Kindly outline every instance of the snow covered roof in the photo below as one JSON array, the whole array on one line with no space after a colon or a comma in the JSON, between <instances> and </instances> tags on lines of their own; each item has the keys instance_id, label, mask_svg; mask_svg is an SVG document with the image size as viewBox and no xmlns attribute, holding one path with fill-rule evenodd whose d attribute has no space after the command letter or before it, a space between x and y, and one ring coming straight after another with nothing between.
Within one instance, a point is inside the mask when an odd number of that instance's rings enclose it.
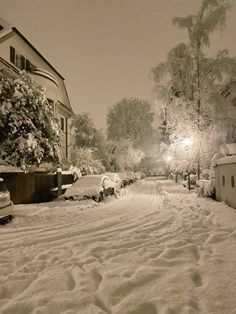
<instances>
[{"instance_id":1,"label":"snow covered roof","mask_svg":"<svg viewBox=\"0 0 236 314\"><path fill-rule=\"evenodd\" d=\"M215 166L227 164L233 164L235 163L236 165L236 155L232 155L234 156L227 156L219 159L215 161Z\"/></svg>"},{"instance_id":2,"label":"snow covered roof","mask_svg":"<svg viewBox=\"0 0 236 314\"><path fill-rule=\"evenodd\" d=\"M231 164L236 163L236 143L232 143L228 144L225 143L220 146L220 152L217 153L212 157L211 164L213 167L219 165L227 164Z\"/></svg>"},{"instance_id":3,"label":"snow covered roof","mask_svg":"<svg viewBox=\"0 0 236 314\"><path fill-rule=\"evenodd\" d=\"M222 144L220 147L220 153L221 153L226 156L236 155L236 143L232 143L228 144L224 143L226 144Z\"/></svg>"}]
</instances>

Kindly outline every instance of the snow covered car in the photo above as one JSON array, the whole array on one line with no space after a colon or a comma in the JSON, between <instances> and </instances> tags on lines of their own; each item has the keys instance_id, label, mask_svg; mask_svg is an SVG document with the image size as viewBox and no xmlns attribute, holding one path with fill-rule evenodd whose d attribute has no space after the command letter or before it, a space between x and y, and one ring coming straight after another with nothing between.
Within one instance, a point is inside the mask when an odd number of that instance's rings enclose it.
<instances>
[{"instance_id":1,"label":"snow covered car","mask_svg":"<svg viewBox=\"0 0 236 314\"><path fill-rule=\"evenodd\" d=\"M114 183L107 176L103 175L85 175L87 176L83 176L76 181L72 186L67 189L64 195L65 200L81 200L90 198L98 202L102 201L104 197L105 196L114 194Z\"/></svg>"},{"instance_id":2,"label":"snow covered car","mask_svg":"<svg viewBox=\"0 0 236 314\"><path fill-rule=\"evenodd\" d=\"M10 196L10 192L8 191L6 186L2 178L0 178L0 224L3 224L11 221L13 217L12 206L13 208Z\"/></svg>"},{"instance_id":3,"label":"snow covered car","mask_svg":"<svg viewBox=\"0 0 236 314\"><path fill-rule=\"evenodd\" d=\"M125 171L123 172L119 172L119 176L121 177L122 181L122 187L123 187L135 182L136 180L134 173L131 171Z\"/></svg>"},{"instance_id":4,"label":"snow covered car","mask_svg":"<svg viewBox=\"0 0 236 314\"><path fill-rule=\"evenodd\" d=\"M126 172L119 172L119 175L122 181L122 187L124 187L128 185L129 184L129 180L127 175Z\"/></svg>"},{"instance_id":5,"label":"snow covered car","mask_svg":"<svg viewBox=\"0 0 236 314\"><path fill-rule=\"evenodd\" d=\"M129 184L134 183L136 180L136 178L133 171L126 171L126 174L129 181Z\"/></svg>"},{"instance_id":6,"label":"snow covered car","mask_svg":"<svg viewBox=\"0 0 236 314\"><path fill-rule=\"evenodd\" d=\"M115 192L120 190L122 186L122 180L118 173L112 172L106 172L105 175L111 179L113 181L114 185Z\"/></svg>"},{"instance_id":7,"label":"snow covered car","mask_svg":"<svg viewBox=\"0 0 236 314\"><path fill-rule=\"evenodd\" d=\"M136 180L141 180L143 177L143 173L141 172L136 172L134 173Z\"/></svg>"}]
</instances>

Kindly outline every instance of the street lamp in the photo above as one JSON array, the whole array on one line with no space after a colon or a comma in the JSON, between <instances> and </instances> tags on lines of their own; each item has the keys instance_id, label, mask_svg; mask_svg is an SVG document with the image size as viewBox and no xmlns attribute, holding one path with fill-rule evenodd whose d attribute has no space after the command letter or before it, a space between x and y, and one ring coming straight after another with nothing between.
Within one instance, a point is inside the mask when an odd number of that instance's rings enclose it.
<instances>
[{"instance_id":1,"label":"street lamp","mask_svg":"<svg viewBox=\"0 0 236 314\"><path fill-rule=\"evenodd\" d=\"M167 162L171 161L172 159L172 157L170 156L166 156L166 158L165 158Z\"/></svg>"},{"instance_id":2,"label":"street lamp","mask_svg":"<svg viewBox=\"0 0 236 314\"><path fill-rule=\"evenodd\" d=\"M188 147L192 145L193 144L193 140L190 136L189 138L186 138L184 139L180 142L183 147Z\"/></svg>"}]
</instances>

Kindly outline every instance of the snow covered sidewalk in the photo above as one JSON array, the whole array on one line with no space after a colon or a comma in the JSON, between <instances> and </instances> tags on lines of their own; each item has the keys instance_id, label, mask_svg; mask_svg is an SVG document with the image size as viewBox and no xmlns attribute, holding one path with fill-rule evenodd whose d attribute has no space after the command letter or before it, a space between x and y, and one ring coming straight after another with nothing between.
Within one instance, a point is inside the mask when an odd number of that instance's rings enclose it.
<instances>
[{"instance_id":1,"label":"snow covered sidewalk","mask_svg":"<svg viewBox=\"0 0 236 314\"><path fill-rule=\"evenodd\" d=\"M193 314L197 313L212 314L236 314L236 211L221 203L199 198L195 194L172 182L147 178L125 189L119 198L109 198L103 203L97 204L91 201L75 202L54 202L41 204L19 205L15 207L16 217L12 224L0 227L0 313L5 314L105 314Z\"/></svg>"}]
</instances>

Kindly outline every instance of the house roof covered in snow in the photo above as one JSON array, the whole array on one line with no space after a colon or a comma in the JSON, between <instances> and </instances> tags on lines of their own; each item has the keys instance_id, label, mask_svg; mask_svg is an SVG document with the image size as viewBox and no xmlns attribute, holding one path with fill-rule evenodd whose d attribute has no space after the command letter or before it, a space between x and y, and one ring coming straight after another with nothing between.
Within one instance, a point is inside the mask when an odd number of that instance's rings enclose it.
<instances>
[{"instance_id":1,"label":"house roof covered in snow","mask_svg":"<svg viewBox=\"0 0 236 314\"><path fill-rule=\"evenodd\" d=\"M215 166L229 164L233 164L235 163L236 165L236 155L231 155L233 156L227 156L219 159L215 161Z\"/></svg>"}]
</instances>

